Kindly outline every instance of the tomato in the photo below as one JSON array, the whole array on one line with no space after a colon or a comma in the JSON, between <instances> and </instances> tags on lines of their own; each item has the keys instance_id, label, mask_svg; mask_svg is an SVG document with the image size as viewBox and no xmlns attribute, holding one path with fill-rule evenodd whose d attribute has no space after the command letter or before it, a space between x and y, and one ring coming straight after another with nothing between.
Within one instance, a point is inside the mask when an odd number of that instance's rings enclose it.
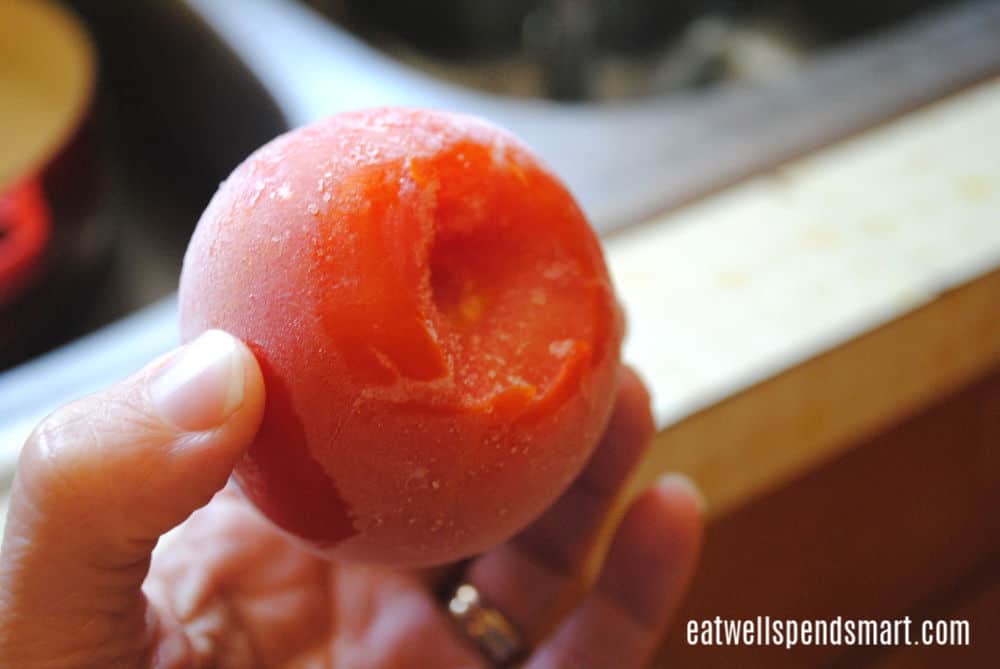
<instances>
[{"instance_id":1,"label":"tomato","mask_svg":"<svg viewBox=\"0 0 1000 669\"><path fill-rule=\"evenodd\" d=\"M261 363L268 395L262 429L234 473L245 495L274 523L329 558L411 566L442 563L474 554L509 537L549 506L579 472L595 446L612 408L623 325L599 243L570 193L524 146L507 132L472 117L415 109L379 109L342 114L283 135L252 154L222 185L202 217L186 254L180 288L181 330L186 341L209 328L223 328L246 341Z\"/></svg>"}]
</instances>

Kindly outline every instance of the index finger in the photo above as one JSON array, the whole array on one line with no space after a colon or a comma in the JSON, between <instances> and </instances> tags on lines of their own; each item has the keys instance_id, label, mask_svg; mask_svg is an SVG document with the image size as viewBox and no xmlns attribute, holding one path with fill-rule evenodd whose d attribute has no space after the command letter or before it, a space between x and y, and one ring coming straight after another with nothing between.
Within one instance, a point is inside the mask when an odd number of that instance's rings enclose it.
<instances>
[{"instance_id":1,"label":"index finger","mask_svg":"<svg viewBox=\"0 0 1000 669\"><path fill-rule=\"evenodd\" d=\"M473 561L467 572L467 580L529 637L538 637L561 602L563 593L576 587L579 574L585 564L605 518L633 468L650 442L654 429L647 391L636 373L626 367L616 404L603 437L589 463L563 496L538 519L509 542L494 549Z\"/></svg>"}]
</instances>

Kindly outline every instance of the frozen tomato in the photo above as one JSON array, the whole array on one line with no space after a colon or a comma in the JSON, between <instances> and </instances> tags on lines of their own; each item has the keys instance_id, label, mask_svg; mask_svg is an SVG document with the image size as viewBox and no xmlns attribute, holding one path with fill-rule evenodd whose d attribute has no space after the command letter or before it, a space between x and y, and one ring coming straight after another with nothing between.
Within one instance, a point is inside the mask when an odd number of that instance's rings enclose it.
<instances>
[{"instance_id":1,"label":"frozen tomato","mask_svg":"<svg viewBox=\"0 0 1000 669\"><path fill-rule=\"evenodd\" d=\"M612 407L623 325L598 241L568 190L515 137L485 122L466 116L414 109L381 109L342 114L283 135L251 155L220 188L199 223L185 258L180 293L182 335L187 341L208 328L222 328L247 341L264 371L267 400L262 430L234 473L243 491L271 521L329 557L401 565L427 565L462 558L506 539L550 505L580 470L594 448Z\"/></svg>"}]
</instances>

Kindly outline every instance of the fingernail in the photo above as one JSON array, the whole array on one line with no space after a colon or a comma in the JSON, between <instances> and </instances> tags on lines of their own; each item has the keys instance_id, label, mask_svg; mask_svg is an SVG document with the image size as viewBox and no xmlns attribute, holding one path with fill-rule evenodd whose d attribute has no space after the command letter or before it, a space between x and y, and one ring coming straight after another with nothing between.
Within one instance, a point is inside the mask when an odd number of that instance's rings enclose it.
<instances>
[{"instance_id":1,"label":"fingernail","mask_svg":"<svg viewBox=\"0 0 1000 669\"><path fill-rule=\"evenodd\" d=\"M707 506L705 498L701 490L691 479L684 475L679 473L668 473L658 480L657 485L661 490L670 491L679 491L690 497L696 502L699 512L704 513Z\"/></svg>"},{"instance_id":2,"label":"fingernail","mask_svg":"<svg viewBox=\"0 0 1000 669\"><path fill-rule=\"evenodd\" d=\"M217 330L209 330L181 348L155 374L151 382L150 391L153 403L165 421L184 431L203 431L219 426L242 404L244 393L244 376L243 361L237 341L227 333Z\"/></svg>"}]
</instances>

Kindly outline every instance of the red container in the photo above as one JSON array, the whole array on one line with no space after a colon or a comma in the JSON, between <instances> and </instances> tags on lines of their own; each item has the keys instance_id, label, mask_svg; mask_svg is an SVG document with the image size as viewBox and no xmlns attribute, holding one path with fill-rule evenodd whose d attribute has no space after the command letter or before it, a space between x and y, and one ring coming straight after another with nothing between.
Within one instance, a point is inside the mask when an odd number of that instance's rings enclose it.
<instances>
[{"instance_id":1,"label":"red container","mask_svg":"<svg viewBox=\"0 0 1000 669\"><path fill-rule=\"evenodd\" d=\"M54 3L38 0L6 0L0 3L0 122L0 364L17 357L24 343L66 306L72 288L85 269L92 267L97 256L94 240L106 236L94 233L94 215L103 178L99 175L93 117L97 67L96 52L84 27L74 15Z\"/></svg>"}]
</instances>

